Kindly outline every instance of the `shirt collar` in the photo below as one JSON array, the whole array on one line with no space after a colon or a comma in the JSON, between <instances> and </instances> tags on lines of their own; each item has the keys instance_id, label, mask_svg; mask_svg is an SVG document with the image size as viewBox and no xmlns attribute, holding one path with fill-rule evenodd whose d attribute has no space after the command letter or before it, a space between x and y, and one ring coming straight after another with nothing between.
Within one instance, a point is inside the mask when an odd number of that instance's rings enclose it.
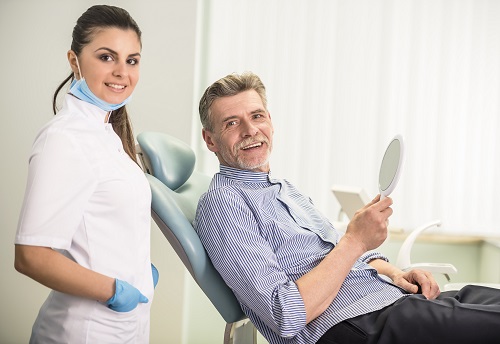
<instances>
[{"instance_id":1,"label":"shirt collar","mask_svg":"<svg viewBox=\"0 0 500 344\"><path fill-rule=\"evenodd\" d=\"M272 179L270 172L258 172L247 170L243 170L223 165L220 165L220 174L227 178L239 181L247 182L252 183L261 183L266 182L277 183L277 181Z\"/></svg>"},{"instance_id":2,"label":"shirt collar","mask_svg":"<svg viewBox=\"0 0 500 344\"><path fill-rule=\"evenodd\" d=\"M86 117L91 120L94 120L103 124L108 124L105 121L108 111L103 110L98 107L97 106L81 100L72 95L68 93L65 96L65 100L68 105L69 109L73 108L76 109Z\"/></svg>"}]
</instances>

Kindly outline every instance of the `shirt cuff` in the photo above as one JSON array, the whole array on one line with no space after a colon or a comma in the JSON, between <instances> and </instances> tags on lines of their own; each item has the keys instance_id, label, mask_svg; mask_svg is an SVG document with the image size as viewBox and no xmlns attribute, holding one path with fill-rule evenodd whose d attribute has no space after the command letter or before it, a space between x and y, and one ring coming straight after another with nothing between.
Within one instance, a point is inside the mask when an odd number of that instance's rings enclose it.
<instances>
[{"instance_id":1,"label":"shirt cuff","mask_svg":"<svg viewBox=\"0 0 500 344\"><path fill-rule=\"evenodd\" d=\"M371 261L375 259L381 259L387 261L385 262L389 262L389 259L384 255L378 252L368 252L363 255L360 258L361 261L368 264Z\"/></svg>"}]
</instances>

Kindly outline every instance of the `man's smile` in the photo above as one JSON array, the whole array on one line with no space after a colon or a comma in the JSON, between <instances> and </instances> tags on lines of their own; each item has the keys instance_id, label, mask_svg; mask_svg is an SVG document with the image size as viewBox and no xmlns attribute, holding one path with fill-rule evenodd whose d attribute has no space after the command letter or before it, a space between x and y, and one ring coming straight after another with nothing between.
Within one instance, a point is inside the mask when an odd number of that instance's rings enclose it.
<instances>
[{"instance_id":1,"label":"man's smile","mask_svg":"<svg viewBox=\"0 0 500 344\"><path fill-rule=\"evenodd\" d=\"M241 148L243 150L251 149L252 148L261 147L263 143L261 142L257 142Z\"/></svg>"}]
</instances>

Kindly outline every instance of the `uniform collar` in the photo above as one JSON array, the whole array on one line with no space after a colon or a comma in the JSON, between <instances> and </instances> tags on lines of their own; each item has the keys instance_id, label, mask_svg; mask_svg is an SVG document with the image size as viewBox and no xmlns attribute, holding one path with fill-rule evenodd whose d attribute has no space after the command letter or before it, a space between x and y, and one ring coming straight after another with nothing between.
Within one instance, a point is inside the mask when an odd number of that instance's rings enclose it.
<instances>
[{"instance_id":1,"label":"uniform collar","mask_svg":"<svg viewBox=\"0 0 500 344\"><path fill-rule=\"evenodd\" d=\"M103 110L96 106L87 102L83 101L68 93L65 96L65 105L67 105L70 110L74 109L75 110L82 114L87 118L93 121L95 121L106 125L109 120L106 122L106 116L108 115L108 111Z\"/></svg>"}]
</instances>

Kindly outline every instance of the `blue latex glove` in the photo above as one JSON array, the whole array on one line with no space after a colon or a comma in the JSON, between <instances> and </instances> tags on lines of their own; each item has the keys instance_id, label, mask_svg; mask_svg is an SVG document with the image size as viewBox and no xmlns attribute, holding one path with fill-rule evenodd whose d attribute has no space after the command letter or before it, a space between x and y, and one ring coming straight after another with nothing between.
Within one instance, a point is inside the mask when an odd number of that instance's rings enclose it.
<instances>
[{"instance_id":1,"label":"blue latex glove","mask_svg":"<svg viewBox=\"0 0 500 344\"><path fill-rule=\"evenodd\" d=\"M136 308L139 303L147 303L149 300L139 290L128 283L117 279L115 281L115 292L114 296L107 301L106 304L109 308L117 312L128 312Z\"/></svg>"},{"instance_id":2,"label":"blue latex glove","mask_svg":"<svg viewBox=\"0 0 500 344\"><path fill-rule=\"evenodd\" d=\"M155 288L157 284L159 279L159 273L156 267L151 263L152 274L154 286Z\"/></svg>"}]
</instances>

